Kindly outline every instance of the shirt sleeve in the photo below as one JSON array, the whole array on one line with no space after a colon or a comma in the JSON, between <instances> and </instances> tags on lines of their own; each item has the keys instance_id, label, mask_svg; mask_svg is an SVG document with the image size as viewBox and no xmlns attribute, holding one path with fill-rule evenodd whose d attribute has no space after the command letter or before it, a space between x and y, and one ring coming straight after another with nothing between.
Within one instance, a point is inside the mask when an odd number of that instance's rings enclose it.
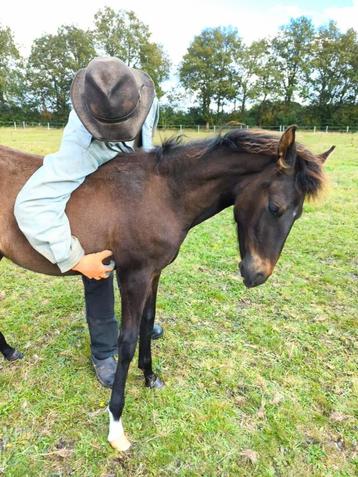
<instances>
[{"instance_id":1,"label":"shirt sleeve","mask_svg":"<svg viewBox=\"0 0 358 477\"><path fill-rule=\"evenodd\" d=\"M155 130L158 124L159 118L159 102L157 97L155 97L151 107L144 123L142 127L142 148L147 151L153 148L153 138Z\"/></svg>"},{"instance_id":2,"label":"shirt sleeve","mask_svg":"<svg viewBox=\"0 0 358 477\"><path fill-rule=\"evenodd\" d=\"M85 253L77 238L71 235L70 225L64 210L72 192L80 186L88 175L94 172L101 164L96 155L88 153L92 137L82 125L76 115L70 115L69 122L65 127L64 134L59 151L53 154L47 155L44 159L43 165L31 176L19 193L15 203L14 213L20 229L33 247L50 261L57 264L63 273L71 269Z\"/></svg>"}]
</instances>

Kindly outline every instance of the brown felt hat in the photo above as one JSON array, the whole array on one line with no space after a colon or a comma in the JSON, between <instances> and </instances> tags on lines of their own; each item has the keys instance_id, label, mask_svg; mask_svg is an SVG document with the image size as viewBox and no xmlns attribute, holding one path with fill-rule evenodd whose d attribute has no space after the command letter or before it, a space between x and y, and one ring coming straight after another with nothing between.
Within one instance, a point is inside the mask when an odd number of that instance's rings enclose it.
<instances>
[{"instance_id":1,"label":"brown felt hat","mask_svg":"<svg viewBox=\"0 0 358 477\"><path fill-rule=\"evenodd\" d=\"M116 57L100 57L92 60L86 68L78 71L72 83L71 90L71 98L73 106L80 119L88 131L97 139L103 141L129 141L134 139L140 130L151 107L155 94L153 81L146 73L129 67Z\"/></svg>"}]
</instances>

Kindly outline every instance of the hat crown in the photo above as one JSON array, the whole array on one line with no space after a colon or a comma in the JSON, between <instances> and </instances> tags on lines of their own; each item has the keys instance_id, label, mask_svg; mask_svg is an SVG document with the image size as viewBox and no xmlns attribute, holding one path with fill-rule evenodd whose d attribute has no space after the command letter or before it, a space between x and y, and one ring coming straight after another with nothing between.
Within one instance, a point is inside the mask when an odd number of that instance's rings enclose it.
<instances>
[{"instance_id":1,"label":"hat crown","mask_svg":"<svg viewBox=\"0 0 358 477\"><path fill-rule=\"evenodd\" d=\"M127 118L136 110L140 97L140 92L136 80L132 71L126 64L117 58L96 58L91 61L86 69L84 84L84 91L88 109L95 118L105 122L118 122Z\"/></svg>"},{"instance_id":2,"label":"hat crown","mask_svg":"<svg viewBox=\"0 0 358 477\"><path fill-rule=\"evenodd\" d=\"M81 122L94 138L101 141L131 141L138 135L151 108L155 95L154 83L147 73L127 66L124 62L114 57L99 57L91 61L86 68L79 70L74 77L71 87L71 98L72 104Z\"/></svg>"}]
</instances>

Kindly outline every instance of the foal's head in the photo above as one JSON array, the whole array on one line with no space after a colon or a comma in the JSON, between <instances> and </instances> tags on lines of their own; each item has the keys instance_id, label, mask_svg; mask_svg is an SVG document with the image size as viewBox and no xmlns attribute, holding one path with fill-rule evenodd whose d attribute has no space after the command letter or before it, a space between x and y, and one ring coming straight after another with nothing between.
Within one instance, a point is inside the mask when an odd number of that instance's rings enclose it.
<instances>
[{"instance_id":1,"label":"foal's head","mask_svg":"<svg viewBox=\"0 0 358 477\"><path fill-rule=\"evenodd\" d=\"M322 187L323 179L322 164L334 148L318 156L314 155L300 145L296 146L295 137L296 126L291 126L283 134L278 142L273 138L266 137L264 142L261 137L262 154L266 146L268 154L273 156L272 161L259 173L248 175L240 185L237 192L234 211L237 224L241 259L240 270L242 276L247 287L253 287L264 283L271 274L294 222L301 216L304 198L315 196Z\"/></svg>"}]
</instances>

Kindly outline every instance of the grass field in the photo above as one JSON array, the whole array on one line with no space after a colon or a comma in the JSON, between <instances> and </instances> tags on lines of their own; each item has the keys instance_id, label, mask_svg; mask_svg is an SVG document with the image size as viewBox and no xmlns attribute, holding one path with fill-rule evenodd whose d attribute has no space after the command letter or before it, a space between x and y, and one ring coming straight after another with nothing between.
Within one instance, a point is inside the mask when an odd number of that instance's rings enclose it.
<instances>
[{"instance_id":1,"label":"grass field","mask_svg":"<svg viewBox=\"0 0 358 477\"><path fill-rule=\"evenodd\" d=\"M247 291L237 276L238 253L232 211L228 210L196 228L187 239L176 262L165 270L159 291L158 320L165 328L165 338L154 343L154 367L167 384L159 393L144 388L140 371L133 364L128 381L124 424L134 445L129 454L116 454L106 443L108 419L105 410L110 393L97 383L90 365L88 335L84 318L81 280L77 277L62 279L32 274L4 260L0 263L0 328L12 343L25 353L25 359L12 365L0 359L0 473L7 477L44 476L108 477L131 476L345 477L357 475L357 406L356 319L357 315L358 135L304 133L297 138L317 153L334 144L338 147L327 163L330 185L320 202L305 204L305 212L292 231L273 276L264 286ZM18 130L0 129L0 143L41 154L57 150L61 132L56 130L34 129Z\"/></svg>"}]
</instances>

